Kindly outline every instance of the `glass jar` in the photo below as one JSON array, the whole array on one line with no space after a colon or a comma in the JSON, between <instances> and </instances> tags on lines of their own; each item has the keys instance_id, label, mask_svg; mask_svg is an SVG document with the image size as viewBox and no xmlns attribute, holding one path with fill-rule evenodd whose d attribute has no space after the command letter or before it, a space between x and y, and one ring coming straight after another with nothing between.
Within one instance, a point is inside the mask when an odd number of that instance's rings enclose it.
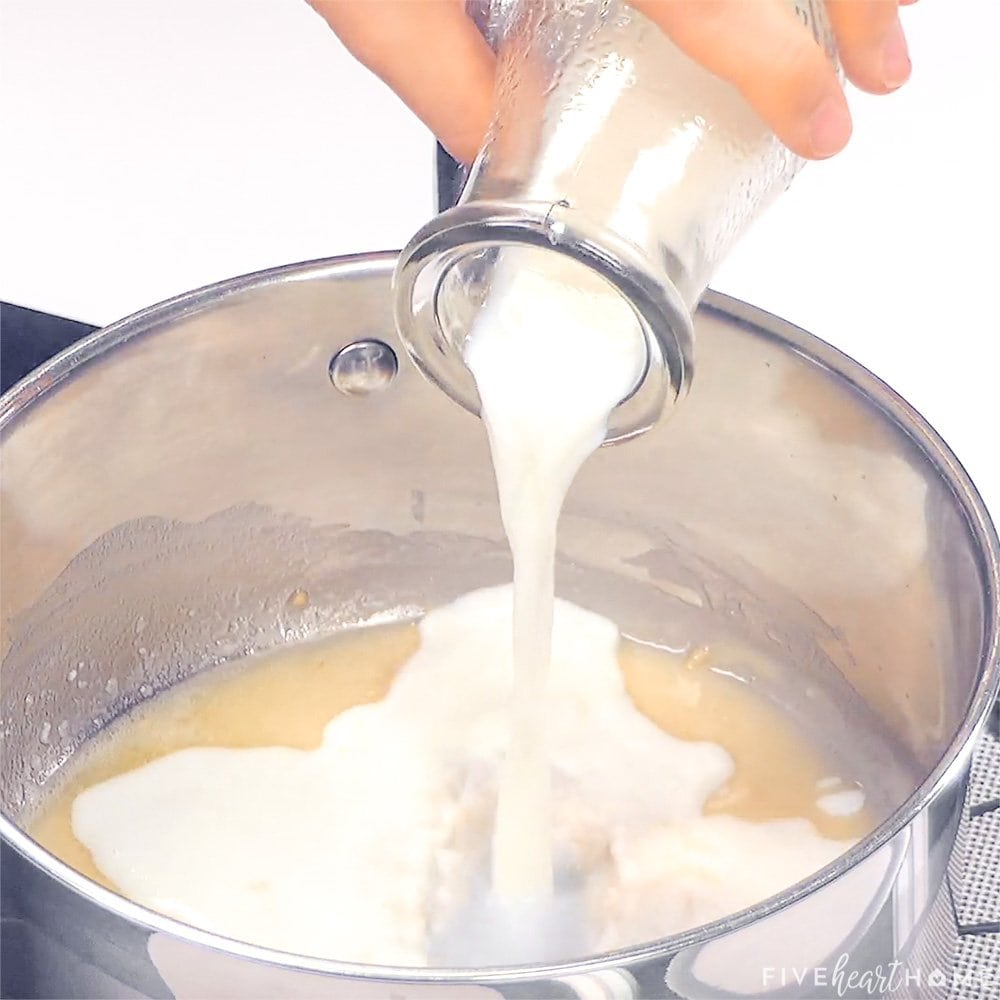
<instances>
[{"instance_id":1,"label":"glass jar","mask_svg":"<svg viewBox=\"0 0 1000 1000\"><path fill-rule=\"evenodd\" d=\"M571 270L624 296L635 315L636 335L644 339L646 362L635 387L610 417L607 441L622 440L646 430L683 396L692 378L692 313L721 259L754 218L787 186L804 162L778 140L733 86L713 76L681 52L651 21L619 0L472 0L467 7L498 54L494 117L458 203L419 230L400 255L394 282L396 317L403 343L423 373L469 410L479 412L475 383L463 360L463 344L500 261L529 246L562 256L560 274ZM833 47L822 0L788 0L832 57Z\"/></svg>"}]
</instances>

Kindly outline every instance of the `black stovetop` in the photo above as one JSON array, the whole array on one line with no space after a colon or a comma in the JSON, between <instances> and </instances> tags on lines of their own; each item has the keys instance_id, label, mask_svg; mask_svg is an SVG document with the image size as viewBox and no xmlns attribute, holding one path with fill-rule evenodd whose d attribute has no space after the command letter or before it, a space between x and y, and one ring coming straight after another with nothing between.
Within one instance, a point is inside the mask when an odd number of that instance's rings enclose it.
<instances>
[{"instance_id":1,"label":"black stovetop","mask_svg":"<svg viewBox=\"0 0 1000 1000\"><path fill-rule=\"evenodd\" d=\"M33 369L81 338L94 331L98 327L3 302L0 306L0 392L5 392Z\"/></svg>"}]
</instances>

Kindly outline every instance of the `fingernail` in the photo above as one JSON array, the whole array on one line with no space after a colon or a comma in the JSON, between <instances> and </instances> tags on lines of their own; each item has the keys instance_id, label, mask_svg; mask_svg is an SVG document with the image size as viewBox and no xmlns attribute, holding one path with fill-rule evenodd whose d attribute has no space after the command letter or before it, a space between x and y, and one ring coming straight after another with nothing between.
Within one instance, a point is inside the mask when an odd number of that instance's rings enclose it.
<instances>
[{"instance_id":1,"label":"fingernail","mask_svg":"<svg viewBox=\"0 0 1000 1000\"><path fill-rule=\"evenodd\" d=\"M900 21L897 19L891 29L883 47L883 83L888 90L895 90L908 80L911 72L911 63L908 48Z\"/></svg>"},{"instance_id":2,"label":"fingernail","mask_svg":"<svg viewBox=\"0 0 1000 1000\"><path fill-rule=\"evenodd\" d=\"M841 150L848 141L851 131L851 123L849 114L842 100L831 96L823 100L811 117L809 128L810 140L814 157L820 159L828 158Z\"/></svg>"}]
</instances>

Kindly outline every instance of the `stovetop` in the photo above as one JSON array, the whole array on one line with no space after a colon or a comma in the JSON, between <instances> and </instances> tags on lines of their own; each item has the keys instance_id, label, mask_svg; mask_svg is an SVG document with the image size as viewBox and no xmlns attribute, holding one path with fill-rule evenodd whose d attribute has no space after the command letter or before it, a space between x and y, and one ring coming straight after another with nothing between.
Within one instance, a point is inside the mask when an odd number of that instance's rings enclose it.
<instances>
[{"instance_id":1,"label":"stovetop","mask_svg":"<svg viewBox=\"0 0 1000 1000\"><path fill-rule=\"evenodd\" d=\"M1000 703L996 704L976 749L961 830L949 874L949 885L958 932L957 952L949 1000L998 1000L1000 979ZM0 391L5 391L40 364L97 328L91 325L0 302Z\"/></svg>"},{"instance_id":2,"label":"stovetop","mask_svg":"<svg viewBox=\"0 0 1000 1000\"><path fill-rule=\"evenodd\" d=\"M949 872L949 886L959 934L950 1000L996 1000L1000 993L1000 701L994 707L986 728L975 750L965 808L957 846Z\"/></svg>"},{"instance_id":3,"label":"stovetop","mask_svg":"<svg viewBox=\"0 0 1000 1000\"><path fill-rule=\"evenodd\" d=\"M0 392L5 392L33 369L97 328L91 325L5 303L0 303Z\"/></svg>"}]
</instances>

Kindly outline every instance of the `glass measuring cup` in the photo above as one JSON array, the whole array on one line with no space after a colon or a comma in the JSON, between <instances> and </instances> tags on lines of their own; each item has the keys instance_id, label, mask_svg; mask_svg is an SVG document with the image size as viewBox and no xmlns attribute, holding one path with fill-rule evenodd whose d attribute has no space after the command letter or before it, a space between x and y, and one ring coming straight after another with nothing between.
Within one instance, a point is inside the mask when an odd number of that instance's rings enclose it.
<instances>
[{"instance_id":1,"label":"glass measuring cup","mask_svg":"<svg viewBox=\"0 0 1000 1000\"><path fill-rule=\"evenodd\" d=\"M469 10L498 54L494 118L458 204L420 229L401 254L394 281L397 325L408 351L424 374L466 408L478 413L478 393L462 356L464 340L509 247L537 247L575 261L581 281L625 298L634 312L635 335L644 339L646 362L635 386L610 417L607 441L624 440L649 428L684 395L694 371L691 314L723 256L757 215L787 186L804 162L776 138L732 85L718 79L688 58L648 19L619 0L471 0ZM790 6L832 56L834 47L821 0L790 0Z\"/></svg>"}]
</instances>

